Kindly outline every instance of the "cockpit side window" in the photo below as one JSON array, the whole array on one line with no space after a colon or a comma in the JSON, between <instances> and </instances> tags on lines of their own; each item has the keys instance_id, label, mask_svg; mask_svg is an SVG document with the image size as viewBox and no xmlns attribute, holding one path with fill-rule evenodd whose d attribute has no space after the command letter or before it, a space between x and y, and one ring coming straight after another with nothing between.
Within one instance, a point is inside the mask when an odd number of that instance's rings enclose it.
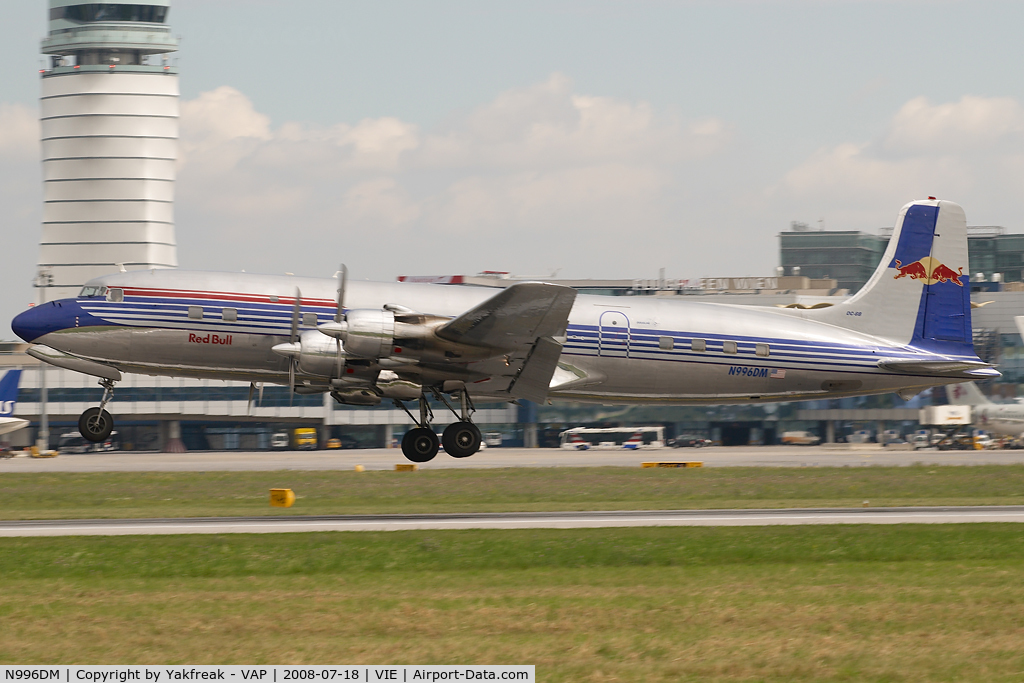
<instances>
[{"instance_id":1,"label":"cockpit side window","mask_svg":"<svg viewBox=\"0 0 1024 683\"><path fill-rule=\"evenodd\" d=\"M107 300L111 302L123 302L123 289L117 288L110 288L107 293Z\"/></svg>"}]
</instances>

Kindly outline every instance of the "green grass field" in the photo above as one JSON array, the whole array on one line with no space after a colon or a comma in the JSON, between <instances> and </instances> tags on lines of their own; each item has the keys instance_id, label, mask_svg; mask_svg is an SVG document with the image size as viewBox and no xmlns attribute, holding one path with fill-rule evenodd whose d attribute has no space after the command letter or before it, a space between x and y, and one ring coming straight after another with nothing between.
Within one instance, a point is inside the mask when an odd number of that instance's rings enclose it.
<instances>
[{"instance_id":1,"label":"green grass field","mask_svg":"<svg viewBox=\"0 0 1024 683\"><path fill-rule=\"evenodd\" d=\"M520 468L477 470L433 470L410 473L333 471L47 474L0 474L0 519L100 517L134 517L431 512L723 508L838 507L861 506L866 499L871 506L910 505L977 505L1024 504L1024 465L960 467L746 468L655 469L607 467L599 468ZM268 489L276 487L293 488L299 500L288 510L268 507Z\"/></svg>"},{"instance_id":2,"label":"green grass field","mask_svg":"<svg viewBox=\"0 0 1024 683\"><path fill-rule=\"evenodd\" d=\"M416 663L535 663L540 681L1020 681L1024 672L1024 526L1008 524L474 531L139 537L0 538L0 663Z\"/></svg>"}]
</instances>

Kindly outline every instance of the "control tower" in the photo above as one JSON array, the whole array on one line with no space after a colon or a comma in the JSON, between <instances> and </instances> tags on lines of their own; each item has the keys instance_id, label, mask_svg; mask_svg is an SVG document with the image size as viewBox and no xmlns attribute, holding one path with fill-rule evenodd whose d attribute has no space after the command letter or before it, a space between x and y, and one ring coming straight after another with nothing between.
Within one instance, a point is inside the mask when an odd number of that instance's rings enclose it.
<instances>
[{"instance_id":1,"label":"control tower","mask_svg":"<svg viewBox=\"0 0 1024 683\"><path fill-rule=\"evenodd\" d=\"M169 65L167 55L177 50L177 41L168 27L169 0L144 0L144 4L101 3L72 0L49 0L49 35L41 43L41 52L49 56L49 64L42 72L41 116L44 202L38 285L43 301L75 295L86 280L125 268L129 270L178 266L172 208L178 140L179 88L176 68Z\"/></svg>"}]
</instances>

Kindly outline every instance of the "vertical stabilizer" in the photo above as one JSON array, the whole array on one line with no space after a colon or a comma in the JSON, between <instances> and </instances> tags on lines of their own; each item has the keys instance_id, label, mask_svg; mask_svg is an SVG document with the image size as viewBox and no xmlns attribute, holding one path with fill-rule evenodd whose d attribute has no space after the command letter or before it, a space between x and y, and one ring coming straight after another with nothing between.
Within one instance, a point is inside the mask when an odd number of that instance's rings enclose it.
<instances>
[{"instance_id":1,"label":"vertical stabilizer","mask_svg":"<svg viewBox=\"0 0 1024 683\"><path fill-rule=\"evenodd\" d=\"M9 369L0 378L0 417L12 417L17 400L21 373L21 369Z\"/></svg>"},{"instance_id":2,"label":"vertical stabilizer","mask_svg":"<svg viewBox=\"0 0 1024 683\"><path fill-rule=\"evenodd\" d=\"M930 199L910 203L902 208L886 251L874 274L860 291L842 304L823 310L820 318L841 326L935 353L975 357L972 339L969 278L965 270L968 266L966 218L963 209L953 202Z\"/></svg>"},{"instance_id":3,"label":"vertical stabilizer","mask_svg":"<svg viewBox=\"0 0 1024 683\"><path fill-rule=\"evenodd\" d=\"M964 405L973 406L988 405L992 403L980 390L974 382L969 382L960 384L946 386L947 397L950 404L955 405Z\"/></svg>"}]
</instances>

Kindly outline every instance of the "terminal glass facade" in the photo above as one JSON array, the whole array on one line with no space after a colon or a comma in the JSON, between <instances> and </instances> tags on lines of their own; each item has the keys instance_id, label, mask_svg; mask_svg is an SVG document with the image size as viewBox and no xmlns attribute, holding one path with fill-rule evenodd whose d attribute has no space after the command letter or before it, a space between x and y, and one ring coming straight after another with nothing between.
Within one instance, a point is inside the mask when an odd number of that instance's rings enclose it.
<instances>
[{"instance_id":1,"label":"terminal glass facade","mask_svg":"<svg viewBox=\"0 0 1024 683\"><path fill-rule=\"evenodd\" d=\"M786 275L800 275L816 279L831 278L838 280L838 286L855 293L865 284L882 258L889 239L887 234L876 235L855 231L824 231L793 230L779 233L780 263ZM977 274L982 274L984 279L991 281L994 274L999 274L1002 282L1024 282L1024 234L1003 234L1006 229L999 227L973 226L968 228L969 270L973 282L978 281Z\"/></svg>"}]
</instances>

